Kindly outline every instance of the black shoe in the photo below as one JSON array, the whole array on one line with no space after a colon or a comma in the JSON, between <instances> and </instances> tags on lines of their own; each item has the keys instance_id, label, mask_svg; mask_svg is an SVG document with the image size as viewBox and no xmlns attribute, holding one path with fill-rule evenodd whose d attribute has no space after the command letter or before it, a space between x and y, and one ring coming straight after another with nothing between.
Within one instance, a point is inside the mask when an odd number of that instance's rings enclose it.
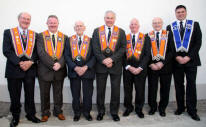
<instances>
[{"instance_id":1,"label":"black shoe","mask_svg":"<svg viewBox=\"0 0 206 127\"><path fill-rule=\"evenodd\" d=\"M88 115L84 115L84 117L87 119L85 120L92 121L92 117L89 113Z\"/></svg>"},{"instance_id":2,"label":"black shoe","mask_svg":"<svg viewBox=\"0 0 206 127\"><path fill-rule=\"evenodd\" d=\"M120 119L118 115L112 115L113 120L116 121L120 121Z\"/></svg>"},{"instance_id":3,"label":"black shoe","mask_svg":"<svg viewBox=\"0 0 206 127\"><path fill-rule=\"evenodd\" d=\"M80 117L80 115L74 115L73 120L74 121L76 122L79 121Z\"/></svg>"},{"instance_id":4,"label":"black shoe","mask_svg":"<svg viewBox=\"0 0 206 127\"><path fill-rule=\"evenodd\" d=\"M127 108L123 114L123 116L129 116L129 114L134 110L128 109Z\"/></svg>"},{"instance_id":5,"label":"black shoe","mask_svg":"<svg viewBox=\"0 0 206 127\"><path fill-rule=\"evenodd\" d=\"M16 127L18 125L19 121L19 119L17 117L16 119L14 118L11 120L10 127Z\"/></svg>"},{"instance_id":6,"label":"black shoe","mask_svg":"<svg viewBox=\"0 0 206 127\"><path fill-rule=\"evenodd\" d=\"M185 110L181 110L177 109L174 114L177 115L181 115L184 111Z\"/></svg>"},{"instance_id":7,"label":"black shoe","mask_svg":"<svg viewBox=\"0 0 206 127\"><path fill-rule=\"evenodd\" d=\"M189 113L190 116L193 120L200 121L200 117L195 113L191 114Z\"/></svg>"},{"instance_id":8,"label":"black shoe","mask_svg":"<svg viewBox=\"0 0 206 127\"><path fill-rule=\"evenodd\" d=\"M156 111L156 109L155 108L151 108L148 114L150 115L154 115Z\"/></svg>"},{"instance_id":9,"label":"black shoe","mask_svg":"<svg viewBox=\"0 0 206 127\"><path fill-rule=\"evenodd\" d=\"M36 116L32 115L34 116L28 115L26 115L26 117L28 120L33 122L34 123L40 123L41 122L40 119L39 120Z\"/></svg>"},{"instance_id":10,"label":"black shoe","mask_svg":"<svg viewBox=\"0 0 206 127\"><path fill-rule=\"evenodd\" d=\"M142 111L138 112L136 112L138 117L140 118L144 118L144 115Z\"/></svg>"},{"instance_id":11,"label":"black shoe","mask_svg":"<svg viewBox=\"0 0 206 127\"><path fill-rule=\"evenodd\" d=\"M166 115L165 111L163 111L159 110L159 114L161 117L165 117Z\"/></svg>"},{"instance_id":12,"label":"black shoe","mask_svg":"<svg viewBox=\"0 0 206 127\"><path fill-rule=\"evenodd\" d=\"M103 120L103 118L104 114L102 113L98 113L97 118L95 118L99 121Z\"/></svg>"}]
</instances>

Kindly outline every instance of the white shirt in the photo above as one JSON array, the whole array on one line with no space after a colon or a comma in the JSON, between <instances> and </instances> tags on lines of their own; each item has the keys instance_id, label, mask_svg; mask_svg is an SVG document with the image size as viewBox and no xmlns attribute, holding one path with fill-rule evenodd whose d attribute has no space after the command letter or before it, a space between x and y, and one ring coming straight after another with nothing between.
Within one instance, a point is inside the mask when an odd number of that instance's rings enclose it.
<instances>
[{"instance_id":1,"label":"white shirt","mask_svg":"<svg viewBox=\"0 0 206 127\"><path fill-rule=\"evenodd\" d=\"M108 27L106 24L105 26L105 32L107 39L108 37L109 29L108 28L111 28L111 34L112 36L112 33L114 26L110 27ZM110 36L110 37L111 37L111 36Z\"/></svg>"},{"instance_id":2,"label":"white shirt","mask_svg":"<svg viewBox=\"0 0 206 127\"><path fill-rule=\"evenodd\" d=\"M183 21L182 19L183 29L185 27L186 19L184 19ZM177 19L177 23L180 30L180 22L182 21L178 20Z\"/></svg>"},{"instance_id":3,"label":"white shirt","mask_svg":"<svg viewBox=\"0 0 206 127\"><path fill-rule=\"evenodd\" d=\"M21 35L23 35L23 31L25 31L26 36L28 31L27 29L25 30L24 30L19 26L18 25L18 29Z\"/></svg>"},{"instance_id":4,"label":"white shirt","mask_svg":"<svg viewBox=\"0 0 206 127\"><path fill-rule=\"evenodd\" d=\"M154 31L155 33L155 38L156 40L156 36L157 32L159 32L159 36L158 34L159 38L159 42L160 41L160 37L161 37L162 30L158 31Z\"/></svg>"}]
</instances>

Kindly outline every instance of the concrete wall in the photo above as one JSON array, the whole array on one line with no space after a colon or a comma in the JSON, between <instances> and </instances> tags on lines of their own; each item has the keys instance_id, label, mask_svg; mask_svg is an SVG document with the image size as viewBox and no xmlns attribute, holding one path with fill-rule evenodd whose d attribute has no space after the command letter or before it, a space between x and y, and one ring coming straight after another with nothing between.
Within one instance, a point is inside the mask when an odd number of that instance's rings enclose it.
<instances>
[{"instance_id":1,"label":"concrete wall","mask_svg":"<svg viewBox=\"0 0 206 127\"><path fill-rule=\"evenodd\" d=\"M32 19L30 28L37 32L41 32L47 29L46 22L47 17L51 14L55 14L59 17L60 21L59 30L70 36L74 33L73 27L76 20L80 20L84 21L87 27L86 32L87 35L91 36L94 29L104 23L103 17L106 10L112 10L116 12L117 16L116 24L122 28L129 34L129 23L131 19L135 17L139 19L141 26L140 31L146 33L152 29L151 22L152 18L158 16L163 18L164 22L164 27L176 19L175 16L174 10L177 5L182 4L186 5L188 12L188 19L193 19L199 22L202 30L203 36L202 41L203 43L200 51L200 55L202 62L202 66L198 68L197 83L198 99L206 99L206 92L204 91L206 88L206 82L205 77L206 73L205 68L206 70L206 55L204 52L206 49L205 43L206 23L205 10L206 0L142 0L105 0L101 1L97 0L58 0L60 1L52 0L0 0L0 14L1 18L0 22L1 26L0 33L0 60L1 64L0 69L0 101L10 101L8 92L7 87L7 82L4 76L5 71L6 59L2 53L3 31L8 28L15 27L18 25L17 16L20 12L24 11L28 12L32 15ZM67 77L64 84L64 102L71 102L71 94L69 86L69 81ZM39 102L39 93L38 81L36 81L36 85L35 98L36 102ZM175 92L173 83L172 82L170 100L175 100L174 96ZM107 92L107 96L106 100L108 103L110 96L110 84L108 82ZM123 87L121 87L121 103L123 99ZM94 94L93 98L95 103L96 89L94 89ZM147 96L147 88L146 90L146 98Z\"/></svg>"}]
</instances>

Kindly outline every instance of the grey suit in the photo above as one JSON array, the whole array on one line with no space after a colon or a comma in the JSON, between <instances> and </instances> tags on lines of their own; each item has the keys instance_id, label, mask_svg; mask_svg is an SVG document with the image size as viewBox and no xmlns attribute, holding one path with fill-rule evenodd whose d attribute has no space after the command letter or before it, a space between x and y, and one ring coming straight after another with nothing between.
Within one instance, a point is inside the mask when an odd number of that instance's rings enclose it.
<instances>
[{"instance_id":1,"label":"grey suit","mask_svg":"<svg viewBox=\"0 0 206 127\"><path fill-rule=\"evenodd\" d=\"M40 88L41 102L41 106L42 116L50 116L50 91L51 85L53 88L53 92L54 106L54 110L53 114L56 116L61 113L62 113L63 98L62 93L64 79L66 76L66 70L65 61L63 55L62 55L60 59L54 60L53 59L45 50L44 40L43 37L43 33L40 33L38 38L37 41L37 50L39 58L38 65L38 77ZM54 71L53 68L54 63L55 63L58 62L61 66L61 67L58 71ZM65 37L64 44L66 43L68 37L66 35Z\"/></svg>"}]
</instances>

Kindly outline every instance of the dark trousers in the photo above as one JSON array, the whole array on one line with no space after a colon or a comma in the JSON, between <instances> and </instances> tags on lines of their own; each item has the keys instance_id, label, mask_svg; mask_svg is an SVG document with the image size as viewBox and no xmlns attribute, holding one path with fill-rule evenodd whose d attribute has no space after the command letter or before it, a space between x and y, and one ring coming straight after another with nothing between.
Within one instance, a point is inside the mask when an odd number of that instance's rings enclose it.
<instances>
[{"instance_id":1,"label":"dark trousers","mask_svg":"<svg viewBox=\"0 0 206 127\"><path fill-rule=\"evenodd\" d=\"M147 72L143 71L139 74L137 75L133 75L131 72L124 70L123 73L124 90L124 105L127 109L132 110L134 109L134 107L132 103L133 97L133 84L134 82L135 91L136 89L135 96L135 111L137 112L141 112L144 105L145 99L145 87L146 73Z\"/></svg>"},{"instance_id":2,"label":"dark trousers","mask_svg":"<svg viewBox=\"0 0 206 127\"><path fill-rule=\"evenodd\" d=\"M180 110L184 110L185 108L185 92L184 79L185 74L186 76L186 102L187 112L192 113L196 113L197 111L196 107L197 103L196 85L196 79L197 71L197 67L187 67L183 65L179 66L176 66L174 69L174 77L176 93L177 108Z\"/></svg>"},{"instance_id":3,"label":"dark trousers","mask_svg":"<svg viewBox=\"0 0 206 127\"><path fill-rule=\"evenodd\" d=\"M63 80L53 81L44 81L39 79L40 92L41 100L41 108L42 116L49 116L51 115L50 110L50 89L52 85L53 91L53 98L54 104L53 115L57 116L57 115L62 113L63 99L62 91L63 87L63 82L64 82Z\"/></svg>"},{"instance_id":4,"label":"dark trousers","mask_svg":"<svg viewBox=\"0 0 206 127\"><path fill-rule=\"evenodd\" d=\"M111 91L110 108L110 112L113 116L114 115L118 114L120 101L120 87L121 75L118 75L110 74L111 86ZM105 92L106 88L107 78L109 74L110 73L97 73L96 75L97 91L97 104L98 112L101 113L105 113Z\"/></svg>"},{"instance_id":5,"label":"dark trousers","mask_svg":"<svg viewBox=\"0 0 206 127\"><path fill-rule=\"evenodd\" d=\"M82 81L83 95L83 111L82 111L84 115L88 115L90 112L92 108L92 103L93 87L93 79L86 79L78 77L76 78L70 78L71 90L73 99L72 102L72 106L74 113L74 114L79 115L81 114L80 103L81 83Z\"/></svg>"},{"instance_id":6,"label":"dark trousers","mask_svg":"<svg viewBox=\"0 0 206 127\"><path fill-rule=\"evenodd\" d=\"M157 105L159 110L165 111L166 108L168 104L169 100L169 95L171 83L172 72L171 74L163 73L161 73L158 71L149 70L148 73L148 103L151 109L157 109ZM160 78L160 98L159 107L157 104L157 100L158 82Z\"/></svg>"},{"instance_id":7,"label":"dark trousers","mask_svg":"<svg viewBox=\"0 0 206 127\"><path fill-rule=\"evenodd\" d=\"M15 117L19 117L21 110L21 104L20 100L21 96L22 82L23 84L24 90L25 106L24 105L26 114L32 116L33 114L34 116L36 112L34 100L34 94L35 82L35 78L33 77L26 77L28 78L16 79L8 78L7 80L8 84L8 88L10 96L11 102L10 110L14 118Z\"/></svg>"}]
</instances>

